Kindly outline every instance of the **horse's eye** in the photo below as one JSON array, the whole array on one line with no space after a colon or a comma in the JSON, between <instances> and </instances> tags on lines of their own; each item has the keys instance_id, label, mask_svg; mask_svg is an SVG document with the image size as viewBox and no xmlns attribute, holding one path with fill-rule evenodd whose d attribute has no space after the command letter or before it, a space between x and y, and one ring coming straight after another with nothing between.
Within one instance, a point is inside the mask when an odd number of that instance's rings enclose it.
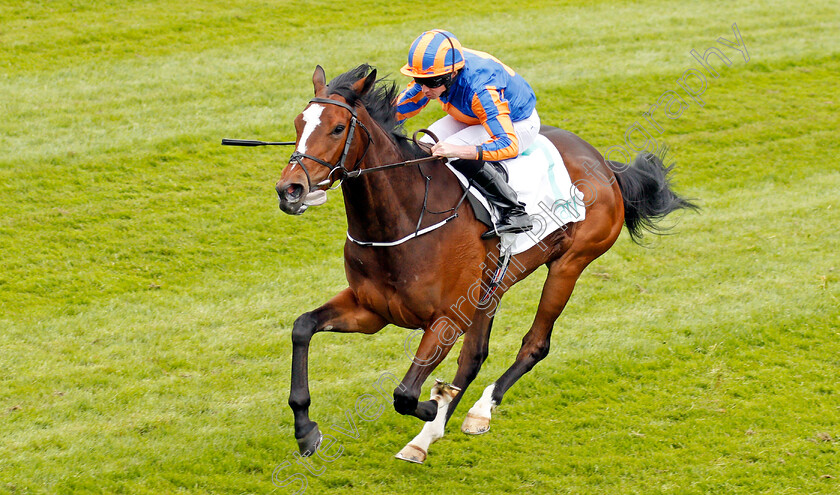
<instances>
[{"instance_id":1,"label":"horse's eye","mask_svg":"<svg viewBox=\"0 0 840 495\"><path fill-rule=\"evenodd\" d=\"M337 135L341 133L346 129L345 125L341 124L337 126L336 126L332 132L332 134Z\"/></svg>"}]
</instances>

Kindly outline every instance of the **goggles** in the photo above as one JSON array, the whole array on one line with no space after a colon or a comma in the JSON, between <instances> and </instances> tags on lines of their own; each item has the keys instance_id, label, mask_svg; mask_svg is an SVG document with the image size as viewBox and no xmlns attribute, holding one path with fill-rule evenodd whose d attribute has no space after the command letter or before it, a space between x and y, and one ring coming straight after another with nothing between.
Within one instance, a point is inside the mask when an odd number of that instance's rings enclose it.
<instances>
[{"instance_id":1,"label":"goggles","mask_svg":"<svg viewBox=\"0 0 840 495\"><path fill-rule=\"evenodd\" d=\"M444 85L448 83L451 78L451 73L441 75L432 77L415 77L414 80L418 85L422 85L427 87L431 89L437 88Z\"/></svg>"}]
</instances>

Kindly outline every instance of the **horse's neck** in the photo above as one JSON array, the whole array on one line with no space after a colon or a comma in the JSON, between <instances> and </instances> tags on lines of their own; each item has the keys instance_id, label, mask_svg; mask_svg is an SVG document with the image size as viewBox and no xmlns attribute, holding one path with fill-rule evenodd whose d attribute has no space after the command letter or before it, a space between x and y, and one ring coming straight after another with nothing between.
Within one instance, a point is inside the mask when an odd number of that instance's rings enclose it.
<instances>
[{"instance_id":1,"label":"horse's neck","mask_svg":"<svg viewBox=\"0 0 840 495\"><path fill-rule=\"evenodd\" d=\"M413 229L422 208L424 189L423 179L414 166L407 166L369 173L363 176L345 181L342 186L349 230L354 237L359 236L365 240L392 240L391 236L402 235L408 230ZM378 143L387 143L388 148L393 145L387 136L374 136L374 143L369 150L361 167L370 169L386 164L405 160L396 147L387 149Z\"/></svg>"},{"instance_id":2,"label":"horse's neck","mask_svg":"<svg viewBox=\"0 0 840 495\"><path fill-rule=\"evenodd\" d=\"M423 209L426 183L416 164L369 173L363 176L345 181L342 185L348 224L348 230L354 238L367 241L392 241L414 232ZM373 140L361 168L369 169L408 159L378 125L365 122L366 126L372 127ZM443 184L435 184L436 188ZM425 165L425 169L432 165Z\"/></svg>"}]
</instances>

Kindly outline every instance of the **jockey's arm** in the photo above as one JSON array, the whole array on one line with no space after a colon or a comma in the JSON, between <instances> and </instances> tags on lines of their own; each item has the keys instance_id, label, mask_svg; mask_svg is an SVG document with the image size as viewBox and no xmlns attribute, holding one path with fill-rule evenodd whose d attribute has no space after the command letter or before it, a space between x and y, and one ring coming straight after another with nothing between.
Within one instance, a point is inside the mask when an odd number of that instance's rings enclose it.
<instances>
[{"instance_id":1,"label":"jockey's arm","mask_svg":"<svg viewBox=\"0 0 840 495\"><path fill-rule=\"evenodd\" d=\"M495 87L489 86L474 95L471 106L473 111L491 138L473 151L477 159L488 161L500 161L515 158L519 153L519 142L510 117L509 103Z\"/></svg>"},{"instance_id":2,"label":"jockey's arm","mask_svg":"<svg viewBox=\"0 0 840 495\"><path fill-rule=\"evenodd\" d=\"M423 94L421 86L412 81L408 86L397 98L395 102L397 119L401 122L417 114L431 101Z\"/></svg>"},{"instance_id":3,"label":"jockey's arm","mask_svg":"<svg viewBox=\"0 0 840 495\"><path fill-rule=\"evenodd\" d=\"M441 141L434 145L431 150L433 156L441 157L465 159L477 159L477 146L467 145L458 145Z\"/></svg>"},{"instance_id":4,"label":"jockey's arm","mask_svg":"<svg viewBox=\"0 0 840 495\"><path fill-rule=\"evenodd\" d=\"M515 158L519 154L518 139L514 130L507 101L503 99L495 88L490 87L475 94L472 103L472 110L478 117L481 124L491 137L488 141L479 145L459 145L443 142L437 143L432 149L432 155L442 157L492 161L500 161Z\"/></svg>"}]
</instances>

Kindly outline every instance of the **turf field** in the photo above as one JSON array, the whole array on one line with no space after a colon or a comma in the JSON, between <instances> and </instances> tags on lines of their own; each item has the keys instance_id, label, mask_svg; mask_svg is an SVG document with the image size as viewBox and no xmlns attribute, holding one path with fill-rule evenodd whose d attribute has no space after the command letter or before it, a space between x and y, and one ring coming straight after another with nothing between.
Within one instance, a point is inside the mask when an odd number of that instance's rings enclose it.
<instances>
[{"instance_id":1,"label":"turf field","mask_svg":"<svg viewBox=\"0 0 840 495\"><path fill-rule=\"evenodd\" d=\"M840 165L840 96L840 7L835 1L783 2L542 2L505 9L478 2L320 1L81 1L9 2L0 8L0 493L291 493L306 486L306 493L391 493L770 494L837 493L840 488ZM346 414L385 372L401 377L408 368L404 329L389 327L375 336L320 334L313 341L310 365L313 419L341 441L339 458L298 463L288 397L291 322L345 286L341 253L346 225L339 193L299 218L280 213L273 188L291 149L222 148L220 138L293 139L293 120L312 95L311 74L319 63L330 78L366 61L404 85L398 70L415 35L435 27L450 29L468 47L490 52L524 75L536 90L541 121L574 131L601 150L642 138L640 127L669 148L678 192L698 201L703 211L670 216L673 235L649 240L647 249L631 243L625 231L612 249L587 269L554 331L551 354L507 394L486 436L468 438L457 430L469 405L509 366L535 311L545 270L520 283L506 297L496 318L488 361L423 467L392 459L422 425L387 408L377 420L349 423ZM443 115L431 107L407 125L411 132ZM453 378L458 346L433 376ZM730 64L711 54L705 68L697 58L716 46Z\"/></svg>"}]
</instances>

